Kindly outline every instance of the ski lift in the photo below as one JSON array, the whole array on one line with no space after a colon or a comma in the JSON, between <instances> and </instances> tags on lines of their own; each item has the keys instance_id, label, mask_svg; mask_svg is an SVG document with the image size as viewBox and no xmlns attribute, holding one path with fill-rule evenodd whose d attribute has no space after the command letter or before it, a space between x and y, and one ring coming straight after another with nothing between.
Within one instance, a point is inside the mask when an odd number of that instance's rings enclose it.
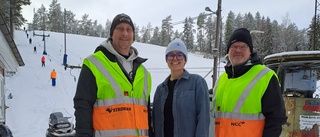
<instances>
[{"instance_id":1,"label":"ski lift","mask_svg":"<svg viewBox=\"0 0 320 137\"><path fill-rule=\"evenodd\" d=\"M72 74L72 71L71 73L72 69L76 68L81 69L81 66L76 66L65 64L64 65L64 69L67 70L65 69L70 68L70 75L74 78L74 82L76 82L76 76Z\"/></svg>"},{"instance_id":2,"label":"ski lift","mask_svg":"<svg viewBox=\"0 0 320 137\"><path fill-rule=\"evenodd\" d=\"M70 75L73 76L74 80L75 83L76 81L76 76L71 73L72 68L71 70L70 68Z\"/></svg>"}]
</instances>

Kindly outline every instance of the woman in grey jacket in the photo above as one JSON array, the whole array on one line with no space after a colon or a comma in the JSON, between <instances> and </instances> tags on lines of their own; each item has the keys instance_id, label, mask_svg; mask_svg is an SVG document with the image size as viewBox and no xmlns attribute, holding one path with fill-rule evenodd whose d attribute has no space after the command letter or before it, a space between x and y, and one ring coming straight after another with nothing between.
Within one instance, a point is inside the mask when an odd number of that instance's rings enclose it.
<instances>
[{"instance_id":1,"label":"woman in grey jacket","mask_svg":"<svg viewBox=\"0 0 320 137\"><path fill-rule=\"evenodd\" d=\"M209 104L208 89L206 81L200 76L196 74L190 74L184 67L187 60L187 49L183 41L176 39L170 42L166 50L166 60L167 64L171 71L170 75L166 78L164 82L160 84L157 88L154 96L153 107L153 123L154 133L155 137L208 137L209 133L209 122L210 124L209 109L210 109Z\"/></svg>"}]
</instances>

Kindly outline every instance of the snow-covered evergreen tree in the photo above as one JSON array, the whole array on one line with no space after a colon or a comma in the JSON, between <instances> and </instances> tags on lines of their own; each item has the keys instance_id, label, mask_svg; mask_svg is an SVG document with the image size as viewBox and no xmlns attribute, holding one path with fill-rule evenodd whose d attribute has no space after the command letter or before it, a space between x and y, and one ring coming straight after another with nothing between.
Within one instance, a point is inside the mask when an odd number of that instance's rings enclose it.
<instances>
[{"instance_id":1,"label":"snow-covered evergreen tree","mask_svg":"<svg viewBox=\"0 0 320 137\"><path fill-rule=\"evenodd\" d=\"M194 44L193 28L193 23L194 25L193 19L190 18L192 17L187 17L189 18L185 18L185 20L183 30L183 35L182 39L185 43L187 47L187 48L189 51L193 50Z\"/></svg>"},{"instance_id":2,"label":"snow-covered evergreen tree","mask_svg":"<svg viewBox=\"0 0 320 137\"><path fill-rule=\"evenodd\" d=\"M166 19L163 19L162 22L162 26L160 34L161 43L160 44L161 46L165 46L165 47L171 42L172 38L173 30L172 31L173 27L173 26L171 22L172 21L171 16L172 15L168 16L167 15Z\"/></svg>"},{"instance_id":3,"label":"snow-covered evergreen tree","mask_svg":"<svg viewBox=\"0 0 320 137\"><path fill-rule=\"evenodd\" d=\"M197 43L195 51L199 51L202 52L204 51L205 43L205 34L204 36L205 32L204 33L205 29L205 21L206 17L205 13L200 13L197 20L197 32L198 32L196 36L197 36Z\"/></svg>"},{"instance_id":4,"label":"snow-covered evergreen tree","mask_svg":"<svg viewBox=\"0 0 320 137\"><path fill-rule=\"evenodd\" d=\"M49 21L48 22L48 28L50 31L57 32L63 32L63 23L64 25L63 14L61 8L60 3L58 3L58 0L52 0L52 2L49 6L49 10L48 17Z\"/></svg>"},{"instance_id":5,"label":"snow-covered evergreen tree","mask_svg":"<svg viewBox=\"0 0 320 137\"><path fill-rule=\"evenodd\" d=\"M49 30L48 27L49 18L48 17L48 12L44 5L42 4L40 8L38 9L34 15L34 30L42 30L44 31Z\"/></svg>"},{"instance_id":6,"label":"snow-covered evergreen tree","mask_svg":"<svg viewBox=\"0 0 320 137\"><path fill-rule=\"evenodd\" d=\"M153 34L150 41L150 44L159 45L161 44L161 40L160 37L161 39L160 35L160 31L159 27L156 26L153 31Z\"/></svg>"},{"instance_id":7,"label":"snow-covered evergreen tree","mask_svg":"<svg viewBox=\"0 0 320 137\"><path fill-rule=\"evenodd\" d=\"M0 0L0 13L3 17L7 25L10 29L10 30L15 29L17 29L21 27L27 21L22 15L22 6L30 5L31 4L30 0ZM12 17L11 19L9 18ZM14 27L16 28L13 28Z\"/></svg>"},{"instance_id":8,"label":"snow-covered evergreen tree","mask_svg":"<svg viewBox=\"0 0 320 137\"><path fill-rule=\"evenodd\" d=\"M141 41L143 43L150 43L151 35L152 30L153 32L152 27L150 21L146 27L143 26L141 32L142 36Z\"/></svg>"}]
</instances>

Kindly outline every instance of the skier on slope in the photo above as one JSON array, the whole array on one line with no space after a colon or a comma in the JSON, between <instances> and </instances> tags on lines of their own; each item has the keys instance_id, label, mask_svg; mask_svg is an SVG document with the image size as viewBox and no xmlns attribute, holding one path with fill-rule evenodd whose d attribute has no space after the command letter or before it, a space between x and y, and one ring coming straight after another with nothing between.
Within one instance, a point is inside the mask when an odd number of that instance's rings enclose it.
<instances>
[{"instance_id":1,"label":"skier on slope","mask_svg":"<svg viewBox=\"0 0 320 137\"><path fill-rule=\"evenodd\" d=\"M50 76L52 80L52 86L56 86L56 72L54 68L53 71L52 71Z\"/></svg>"},{"instance_id":2,"label":"skier on slope","mask_svg":"<svg viewBox=\"0 0 320 137\"><path fill-rule=\"evenodd\" d=\"M41 59L42 65L42 67L45 67L45 57L43 55Z\"/></svg>"}]
</instances>

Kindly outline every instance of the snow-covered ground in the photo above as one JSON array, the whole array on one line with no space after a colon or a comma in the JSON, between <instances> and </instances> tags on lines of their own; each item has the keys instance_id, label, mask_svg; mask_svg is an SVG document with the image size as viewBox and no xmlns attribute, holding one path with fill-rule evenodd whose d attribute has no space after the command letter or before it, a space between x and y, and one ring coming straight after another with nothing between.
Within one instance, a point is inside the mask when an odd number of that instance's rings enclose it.
<instances>
[{"instance_id":1,"label":"snow-covered ground","mask_svg":"<svg viewBox=\"0 0 320 137\"><path fill-rule=\"evenodd\" d=\"M58 109L60 110L65 109L72 117L74 112L73 105L73 98L75 93L77 81L80 69L67 69L66 71L62 65L64 52L64 33L44 32L51 35L45 39L46 45L46 66L42 68L40 62L44 48L44 43L41 36L33 36L32 32L28 32L34 42L30 46L25 32L17 30L14 35L15 42L26 65L19 68L17 73L11 77L6 77L5 81L6 83L5 88L6 94L12 93L13 99L7 99L6 102L9 107L7 110L7 124L11 130L14 137L38 137L45 136L46 130L48 126L49 115L54 111ZM151 100L153 100L154 91L157 85L161 83L169 74L165 60L164 53L165 47L158 46L140 43L134 43L133 46L137 48L141 57L148 58L148 61L144 64L151 73L152 77L152 89ZM90 54L94 52L95 48L106 38L100 38L76 35L71 34L67 34L67 46L68 64L78 66L82 64L82 60ZM204 77L207 81L208 87L212 87L212 80L210 71L213 65L213 59L205 59L198 55L189 53L186 68L189 72L198 74ZM50 72L55 69L57 73L57 84L55 88L51 86ZM37 53L32 52L35 45L37 48ZM42 35L43 31L37 31L34 33ZM75 122L73 117L72 122Z\"/></svg>"},{"instance_id":2,"label":"snow-covered ground","mask_svg":"<svg viewBox=\"0 0 320 137\"><path fill-rule=\"evenodd\" d=\"M26 65L19 68L17 73L11 77L5 77L5 87L6 95L11 93L14 98L5 100L8 107L6 115L7 119L6 123L12 131L14 137L40 137L45 136L46 130L48 128L49 116L52 112L66 110L69 116L73 116L74 111L73 106L73 97L75 93L77 81L80 69L69 69L65 70L63 65L64 45L64 33L45 32L45 35L50 34L50 37L46 37L46 51L49 55L45 55L46 59L46 66L42 68L40 62L44 48L44 43L41 36L33 36L32 32L28 32L34 42L30 45L25 32L17 30L14 35L15 42ZM149 59L144 64L151 73L152 77L152 87L151 100L153 100L154 91L157 85L161 83L169 74L165 60L164 53L165 47L140 43L134 43L133 46L137 48L140 56ZM100 38L76 35L71 34L67 34L67 43L68 65L81 66L82 60L90 54L93 53L95 49L106 38ZM209 88L212 87L211 71L213 64L213 59L205 59L198 55L189 53L186 68L189 72L198 74L205 77ZM57 83L56 87L51 87L50 73L53 69L57 70ZM224 63L220 63L219 75L223 70ZM32 52L35 45L37 48L37 53ZM36 31L36 34L42 35L43 31ZM319 94L319 89L317 89L317 94ZM73 117L72 122L76 122ZM320 85L319 80L317 85Z\"/></svg>"}]
</instances>

